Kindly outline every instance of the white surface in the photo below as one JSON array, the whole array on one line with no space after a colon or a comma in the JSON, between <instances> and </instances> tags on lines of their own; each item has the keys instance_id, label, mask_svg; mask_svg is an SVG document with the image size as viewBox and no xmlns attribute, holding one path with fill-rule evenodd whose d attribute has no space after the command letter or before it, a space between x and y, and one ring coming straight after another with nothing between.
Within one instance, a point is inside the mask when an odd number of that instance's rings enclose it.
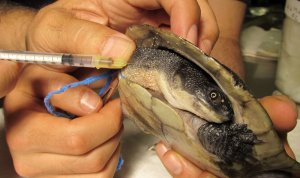
<instances>
[{"instance_id":1,"label":"white surface","mask_svg":"<svg viewBox=\"0 0 300 178\"><path fill-rule=\"evenodd\" d=\"M300 31L300 24L289 18L284 19L283 35L283 39L282 46L281 55L278 62L277 69L276 81L275 82L278 89L283 93L287 95L291 98L298 103L300 103L300 78L299 80L300 72L299 68L300 64L300 52L299 48L300 44L300 37L299 39Z\"/></svg>"},{"instance_id":2,"label":"white surface","mask_svg":"<svg viewBox=\"0 0 300 178\"><path fill-rule=\"evenodd\" d=\"M125 121L125 133L122 140L122 154L125 161L121 171L116 174L114 178L155 178L170 178L169 174L166 171L153 150L149 150L150 147L158 141L153 137L142 133L129 121ZM4 127L4 121L2 113L2 109L0 109L0 178L19 178L15 172L13 168L12 161L5 142ZM300 160L300 124L298 123L296 128L289 135L289 141L296 155L298 160Z\"/></svg>"},{"instance_id":3,"label":"white surface","mask_svg":"<svg viewBox=\"0 0 300 178\"><path fill-rule=\"evenodd\" d=\"M281 30L275 28L271 28L271 29L267 31L260 27L256 26L250 26L242 31L241 38L241 49L244 56L250 56L263 59L272 60L276 60L279 55L280 50L281 46L281 40L282 36L281 34Z\"/></svg>"},{"instance_id":4,"label":"white surface","mask_svg":"<svg viewBox=\"0 0 300 178\"><path fill-rule=\"evenodd\" d=\"M297 159L299 163L300 161L300 112L299 112L300 110L298 109L299 115L297 120L298 122L296 126L293 131L288 134L288 141L294 152L296 156L296 160Z\"/></svg>"},{"instance_id":5,"label":"white surface","mask_svg":"<svg viewBox=\"0 0 300 178\"><path fill-rule=\"evenodd\" d=\"M125 161L121 171L116 174L114 178L172 178L165 169L157 156L155 151L151 148L154 144L158 142L158 140L152 136L142 133L130 120L125 120L125 131L124 136L122 140L122 154L124 161Z\"/></svg>"}]
</instances>

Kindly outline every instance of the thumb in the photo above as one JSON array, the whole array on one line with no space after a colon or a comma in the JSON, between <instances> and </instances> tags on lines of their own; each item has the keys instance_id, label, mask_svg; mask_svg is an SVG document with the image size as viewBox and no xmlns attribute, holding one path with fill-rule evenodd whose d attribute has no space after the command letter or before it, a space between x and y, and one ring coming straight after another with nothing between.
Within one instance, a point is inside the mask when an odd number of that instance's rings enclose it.
<instances>
[{"instance_id":1,"label":"thumb","mask_svg":"<svg viewBox=\"0 0 300 178\"><path fill-rule=\"evenodd\" d=\"M135 48L135 43L125 35L109 28L103 25L77 18L65 9L53 7L54 6L46 6L45 8L39 11L28 30L27 45L30 50L41 51L73 53L74 54L98 54L102 56L116 58L125 60L127 63Z\"/></svg>"},{"instance_id":2,"label":"thumb","mask_svg":"<svg viewBox=\"0 0 300 178\"><path fill-rule=\"evenodd\" d=\"M20 64L14 62L6 61L0 61L0 77L1 75L0 82L0 98L1 98L11 91L15 85L21 66Z\"/></svg>"},{"instance_id":3,"label":"thumb","mask_svg":"<svg viewBox=\"0 0 300 178\"><path fill-rule=\"evenodd\" d=\"M198 177L205 178L217 178L216 176L206 171L202 170L195 165L189 161L187 160L176 152L171 149L168 148L161 142L156 145L156 151L158 156L167 170L173 178L200 178Z\"/></svg>"},{"instance_id":4,"label":"thumb","mask_svg":"<svg viewBox=\"0 0 300 178\"><path fill-rule=\"evenodd\" d=\"M274 95L272 96L268 96L264 97L259 100L260 102L266 110L272 120L274 126L277 131L281 133L286 133L292 130L296 125L298 115L297 108L296 104L289 98L287 96L281 95Z\"/></svg>"}]
</instances>

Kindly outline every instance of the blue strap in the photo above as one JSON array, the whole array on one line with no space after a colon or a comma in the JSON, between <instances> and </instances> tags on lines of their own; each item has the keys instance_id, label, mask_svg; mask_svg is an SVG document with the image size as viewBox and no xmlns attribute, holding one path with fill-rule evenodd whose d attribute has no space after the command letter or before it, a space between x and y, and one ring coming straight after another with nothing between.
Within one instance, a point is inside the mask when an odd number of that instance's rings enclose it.
<instances>
[{"instance_id":1,"label":"blue strap","mask_svg":"<svg viewBox=\"0 0 300 178\"><path fill-rule=\"evenodd\" d=\"M112 75L116 72L111 70L110 70L98 76L93 76L85 79L81 81L68 84L62 87L58 90L53 91L49 92L47 96L44 99L44 103L49 113L58 117L63 117L72 119L76 117L75 116L71 114L61 111L57 111L51 103L51 97L56 94L59 94L67 90L67 89L76 87L82 85L88 85L92 84L92 83L100 80L107 79L105 84L104 87L101 88L98 94L99 94L100 97L106 90L109 86L112 80ZM119 171L121 168L124 162L124 161L120 155L117 167L117 171Z\"/></svg>"}]
</instances>

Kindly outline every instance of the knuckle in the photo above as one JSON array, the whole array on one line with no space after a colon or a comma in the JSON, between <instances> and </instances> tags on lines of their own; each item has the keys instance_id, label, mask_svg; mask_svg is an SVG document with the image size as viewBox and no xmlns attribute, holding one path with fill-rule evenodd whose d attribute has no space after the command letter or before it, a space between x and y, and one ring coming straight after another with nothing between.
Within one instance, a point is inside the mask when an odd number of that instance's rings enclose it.
<instances>
[{"instance_id":1,"label":"knuckle","mask_svg":"<svg viewBox=\"0 0 300 178\"><path fill-rule=\"evenodd\" d=\"M66 12L63 8L46 8L48 7L41 9L37 15L37 19L36 19L39 23L37 24L50 25L54 25L58 27L61 27L59 26L63 25L64 20L63 16L66 16L67 13Z\"/></svg>"},{"instance_id":2,"label":"knuckle","mask_svg":"<svg viewBox=\"0 0 300 178\"><path fill-rule=\"evenodd\" d=\"M38 174L37 171L29 166L26 165L29 165L25 163L14 157L13 161L14 167L15 170L18 175L22 177L33 177Z\"/></svg>"},{"instance_id":3,"label":"knuckle","mask_svg":"<svg viewBox=\"0 0 300 178\"><path fill-rule=\"evenodd\" d=\"M220 34L220 29L218 28L214 29L216 30L215 33L215 39L217 40L219 38Z\"/></svg>"},{"instance_id":4,"label":"knuckle","mask_svg":"<svg viewBox=\"0 0 300 178\"><path fill-rule=\"evenodd\" d=\"M90 151L89 150L89 149L86 141L84 137L79 134L72 134L72 135L68 137L68 141L66 142L67 146L66 144L68 150L70 150L70 153L76 155L82 155Z\"/></svg>"},{"instance_id":5,"label":"knuckle","mask_svg":"<svg viewBox=\"0 0 300 178\"><path fill-rule=\"evenodd\" d=\"M123 125L122 120L121 122L121 117L117 117L119 118L113 119L112 123L113 121L112 125L112 129L116 132L114 133L117 133L122 129Z\"/></svg>"},{"instance_id":6,"label":"knuckle","mask_svg":"<svg viewBox=\"0 0 300 178\"><path fill-rule=\"evenodd\" d=\"M86 161L86 164L84 165L88 165L84 168L88 169L85 171L92 172L99 172L104 169L106 165L106 161L103 159L105 159L103 155L99 156L95 156Z\"/></svg>"},{"instance_id":7,"label":"knuckle","mask_svg":"<svg viewBox=\"0 0 300 178\"><path fill-rule=\"evenodd\" d=\"M27 36L26 41L29 46L36 43L38 44L42 42L39 40L46 41L49 37L57 39L61 39L62 37L62 32L64 27L66 23L71 17L70 15L68 16L64 9L60 8L56 8L46 7L40 10L33 20L31 24L27 33ZM47 44L47 42L43 43ZM47 31L47 33L44 32Z\"/></svg>"},{"instance_id":8,"label":"knuckle","mask_svg":"<svg viewBox=\"0 0 300 178\"><path fill-rule=\"evenodd\" d=\"M209 33L209 37L214 43L219 39L220 35L220 30L218 26L216 26L214 27L209 30L210 32Z\"/></svg>"},{"instance_id":9,"label":"knuckle","mask_svg":"<svg viewBox=\"0 0 300 178\"><path fill-rule=\"evenodd\" d=\"M14 151L19 150L23 148L29 148L29 144L30 146L28 139L25 137L20 136L22 135L18 135L13 133L7 132L6 137L7 143L10 150L10 151Z\"/></svg>"}]
</instances>

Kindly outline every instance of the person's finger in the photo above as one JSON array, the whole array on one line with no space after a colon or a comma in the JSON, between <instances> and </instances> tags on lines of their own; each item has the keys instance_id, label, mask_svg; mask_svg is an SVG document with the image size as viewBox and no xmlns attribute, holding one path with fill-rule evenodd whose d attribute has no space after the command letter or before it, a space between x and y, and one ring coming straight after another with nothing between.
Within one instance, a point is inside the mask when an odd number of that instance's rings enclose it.
<instances>
[{"instance_id":1,"label":"person's finger","mask_svg":"<svg viewBox=\"0 0 300 178\"><path fill-rule=\"evenodd\" d=\"M163 27L168 26L166 27L170 28L170 18L168 14L164 11L160 9L158 10L145 11L143 16L144 16L140 21L141 24L147 24L156 27Z\"/></svg>"},{"instance_id":2,"label":"person's finger","mask_svg":"<svg viewBox=\"0 0 300 178\"><path fill-rule=\"evenodd\" d=\"M260 99L260 102L266 110L272 120L274 126L277 131L281 133L285 133L291 131L296 125L298 114L296 104L290 99L286 96L282 95L274 95L272 96L267 96Z\"/></svg>"},{"instance_id":3,"label":"person's finger","mask_svg":"<svg viewBox=\"0 0 300 178\"><path fill-rule=\"evenodd\" d=\"M195 178L201 177L206 178L217 178L214 175L202 170L195 165L190 162L174 151L170 149L169 149L161 142L156 145L156 150L159 157L162 162L170 174L175 178L186 178L184 177Z\"/></svg>"},{"instance_id":4,"label":"person's finger","mask_svg":"<svg viewBox=\"0 0 300 178\"><path fill-rule=\"evenodd\" d=\"M284 147L286 152L291 158L296 159L295 155L292 149L289 145L287 137L287 134L279 134L279 135L283 142Z\"/></svg>"},{"instance_id":5,"label":"person's finger","mask_svg":"<svg viewBox=\"0 0 300 178\"><path fill-rule=\"evenodd\" d=\"M287 135L286 133L292 130L296 125L298 115L297 108L296 104L290 99L286 96L282 95L275 95L271 96L264 97L258 101L260 101L260 102L264 107L272 120L274 126L277 131L278 131L280 136L283 141L284 147L287 153L290 157L295 158L295 156L291 148L288 143L287 139Z\"/></svg>"},{"instance_id":6,"label":"person's finger","mask_svg":"<svg viewBox=\"0 0 300 178\"><path fill-rule=\"evenodd\" d=\"M43 112L38 107L36 103L30 97L26 98L16 92L9 95L5 103L7 126L7 141L11 149L23 148L25 152L26 150L38 152L48 152L60 154L79 155L85 154L111 138L116 134L117 134L122 127L121 108L119 99L108 102L98 113L93 113L89 115L77 118L72 120L56 117ZM31 105L30 109L23 109L24 104ZM17 97L20 102L19 106L14 103Z\"/></svg>"},{"instance_id":7,"label":"person's finger","mask_svg":"<svg viewBox=\"0 0 300 178\"><path fill-rule=\"evenodd\" d=\"M74 82L78 82L78 80L70 75L63 73L46 70L42 67L33 65L29 65L22 71L27 75L20 76L20 80L18 84L17 83L17 88L22 91L42 100L47 96L49 92L57 90L66 85ZM70 88L60 94L56 94L51 97L51 104L56 107L73 114L79 116L85 115L90 113L97 112L102 106L102 101L98 94L94 91L88 86L79 86L74 88ZM101 82L105 83L105 80Z\"/></svg>"},{"instance_id":8,"label":"person's finger","mask_svg":"<svg viewBox=\"0 0 300 178\"><path fill-rule=\"evenodd\" d=\"M58 1L54 4L57 6L63 7L72 13L77 18L85 20L104 25L107 25L109 21L107 15L103 9L102 5L96 1L86 1L83 4L81 0L61 0L59 1Z\"/></svg>"},{"instance_id":9,"label":"person's finger","mask_svg":"<svg viewBox=\"0 0 300 178\"><path fill-rule=\"evenodd\" d=\"M81 174L63 175L55 175L43 176L46 178L84 178L89 177L106 178L111 178L114 176L119 159L120 153L120 145L113 155L109 161L106 165L104 169L100 171L95 173L85 174Z\"/></svg>"},{"instance_id":10,"label":"person's finger","mask_svg":"<svg viewBox=\"0 0 300 178\"><path fill-rule=\"evenodd\" d=\"M200 18L200 9L196 0L184 0L186 1L178 0L129 0L128 2L133 6L142 9L152 10L157 9L163 8L168 14L170 16L170 20L171 30L176 34L182 37L186 38L190 41L194 43L196 42L198 35L198 29Z\"/></svg>"},{"instance_id":11,"label":"person's finger","mask_svg":"<svg viewBox=\"0 0 300 178\"><path fill-rule=\"evenodd\" d=\"M17 170L22 176L31 177L38 175L44 175L59 174L63 175L74 174L80 174L95 173L100 171L104 169L107 163L111 158L117 149L118 148L122 131L121 130L118 134L108 141L94 149L85 154L76 156L70 155L55 154L51 153L41 152L26 153L22 152L13 152L14 164Z\"/></svg>"},{"instance_id":12,"label":"person's finger","mask_svg":"<svg viewBox=\"0 0 300 178\"><path fill-rule=\"evenodd\" d=\"M198 42L199 46L205 53L210 54L211 51L218 38L219 34L219 28L214 13L209 4L207 1L208 0L198 0L199 5L201 9L201 15L199 31L199 40Z\"/></svg>"},{"instance_id":13,"label":"person's finger","mask_svg":"<svg viewBox=\"0 0 300 178\"><path fill-rule=\"evenodd\" d=\"M5 61L0 61L0 77L1 75L0 82L0 99L13 89L16 83L20 70L22 66L21 64L15 62Z\"/></svg>"},{"instance_id":14,"label":"person's finger","mask_svg":"<svg viewBox=\"0 0 300 178\"><path fill-rule=\"evenodd\" d=\"M106 26L77 18L65 9L61 8L54 8L50 5L39 11L34 20L29 28L32 29L28 32L27 45L30 50L38 51L65 52L74 54L98 54L107 57L122 59L125 61L129 60L135 48L134 42L125 35L113 30Z\"/></svg>"}]
</instances>

